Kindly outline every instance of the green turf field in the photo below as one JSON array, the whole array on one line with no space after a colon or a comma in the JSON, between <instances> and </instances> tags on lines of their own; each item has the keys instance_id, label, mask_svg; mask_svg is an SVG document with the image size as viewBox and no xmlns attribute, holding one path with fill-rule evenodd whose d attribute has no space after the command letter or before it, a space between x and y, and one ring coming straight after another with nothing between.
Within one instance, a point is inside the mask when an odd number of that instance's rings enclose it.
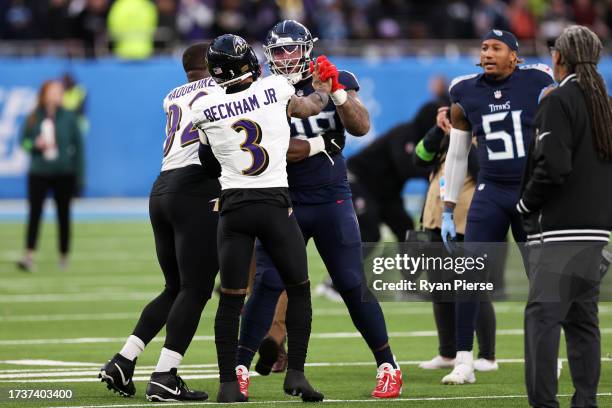
<instances>
[{"instance_id":1,"label":"green turf field","mask_svg":"<svg viewBox=\"0 0 612 408\"><path fill-rule=\"evenodd\" d=\"M0 224L0 406L28 407L51 406L61 407L144 406L151 405L144 398L144 389L162 344L160 339L150 344L140 358L136 376L137 396L127 400L109 392L96 380L97 369L121 347L126 336L130 334L141 309L160 289L162 278L155 256L150 225L144 222L77 223L74 228L74 249L70 269L64 273L57 268L55 225L44 224L37 270L30 275L16 271L15 262L21 254L24 230L22 224ZM376 368L367 346L355 331L343 305L314 297L313 334L310 345L307 373L314 384L334 406L384 406L408 405L416 407L511 407L527 405L523 382L522 303L496 303L498 320L497 355L502 362L498 373L477 373L477 384L462 386L443 386L438 383L446 371L426 371L416 368L416 362L431 358L438 351L431 308L428 303L400 302L383 304L392 347L402 366L405 383L401 400L380 402L370 399L369 394L375 383ZM183 361L181 373L191 387L208 391L214 398L217 388L215 351L212 326L217 301L214 297L205 309L197 335ZM612 337L612 304L601 304L601 321L604 359L600 384L600 407L612 406ZM251 402L257 406L285 406L298 401L282 394L282 374L268 377L252 377ZM10 389L69 389L74 392L72 400L10 400L8 394ZM309 266L313 283L320 282L325 272L314 248L309 249ZM560 379L561 406L568 406L572 388L566 362ZM53 360L63 363L49 363L34 360Z\"/></svg>"}]
</instances>

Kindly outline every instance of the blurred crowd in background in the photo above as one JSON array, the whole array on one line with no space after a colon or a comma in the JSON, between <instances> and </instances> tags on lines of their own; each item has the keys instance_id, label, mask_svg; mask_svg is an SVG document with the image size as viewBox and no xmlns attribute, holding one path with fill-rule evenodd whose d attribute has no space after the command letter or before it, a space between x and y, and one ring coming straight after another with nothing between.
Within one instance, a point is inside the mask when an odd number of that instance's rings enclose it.
<instances>
[{"instance_id":1,"label":"blurred crowd in background","mask_svg":"<svg viewBox=\"0 0 612 408\"><path fill-rule=\"evenodd\" d=\"M1 45L35 42L44 44L36 50L51 54L56 47L72 50L72 54L91 57L106 54L110 50L121 57L135 59L146 58L155 53L166 53L178 45L209 38L229 32L241 35L249 41L261 42L272 25L280 19L295 19L304 23L321 40L341 42L345 40L468 39L479 38L491 28L510 29L524 44L536 41L546 43L557 37L567 25L574 23L591 27L604 41L612 38L612 0L431 0L427 1L393 0L2 0L0 4L0 33ZM139 42L138 46L121 46L124 41Z\"/></svg>"}]
</instances>

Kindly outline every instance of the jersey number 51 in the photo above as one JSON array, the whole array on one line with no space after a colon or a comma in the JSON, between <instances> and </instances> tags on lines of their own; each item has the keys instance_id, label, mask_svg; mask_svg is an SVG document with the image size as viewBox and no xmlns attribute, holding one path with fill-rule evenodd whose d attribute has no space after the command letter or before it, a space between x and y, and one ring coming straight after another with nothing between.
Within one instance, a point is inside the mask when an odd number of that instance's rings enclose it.
<instances>
[{"instance_id":1,"label":"jersey number 51","mask_svg":"<svg viewBox=\"0 0 612 408\"><path fill-rule=\"evenodd\" d=\"M521 117L522 110L507 112L509 111L483 115L482 118L482 124L486 141L498 140L502 140L504 146L503 150L494 152L487 145L488 159L492 161L499 160L504 160L525 157L525 149L522 130ZM504 130L492 131L491 124L504 121L510 112L513 124L514 142L512 136ZM513 144L516 144L516 157L514 154L514 149Z\"/></svg>"}]
</instances>

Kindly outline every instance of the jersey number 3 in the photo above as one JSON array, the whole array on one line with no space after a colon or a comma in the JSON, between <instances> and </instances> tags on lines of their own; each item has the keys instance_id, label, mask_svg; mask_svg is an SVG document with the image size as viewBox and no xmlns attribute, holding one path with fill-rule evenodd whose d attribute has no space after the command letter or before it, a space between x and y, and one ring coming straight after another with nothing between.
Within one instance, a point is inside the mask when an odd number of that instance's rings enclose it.
<instances>
[{"instance_id":1,"label":"jersey number 3","mask_svg":"<svg viewBox=\"0 0 612 408\"><path fill-rule=\"evenodd\" d=\"M517 111L492 113L482 116L482 124L486 141L499 140L503 141L504 148L500 151L494 152L487 146L488 158L490 161L513 159L515 158L513 145L516 144L516 158L525 157L525 150L522 131L521 116L522 110ZM492 131L491 126L492 123L504 121L509 113L511 113L514 137L514 143L510 134L504 130Z\"/></svg>"},{"instance_id":2,"label":"jersey number 3","mask_svg":"<svg viewBox=\"0 0 612 408\"><path fill-rule=\"evenodd\" d=\"M239 132L243 131L247 134L244 141L240 146L241 150L250 153L252 157L252 164L247 168L242 170L242 175L255 176L262 174L267 168L269 164L269 155L265 148L260 145L262 138L262 131L259 124L251 120L246 119L242 119L233 123L231 127L234 131Z\"/></svg>"}]
</instances>

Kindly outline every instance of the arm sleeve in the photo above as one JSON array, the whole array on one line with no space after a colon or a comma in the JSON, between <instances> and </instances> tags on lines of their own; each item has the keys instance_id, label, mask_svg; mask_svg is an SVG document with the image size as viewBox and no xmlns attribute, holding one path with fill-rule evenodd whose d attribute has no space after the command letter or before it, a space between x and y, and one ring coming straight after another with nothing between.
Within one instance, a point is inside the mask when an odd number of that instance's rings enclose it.
<instances>
[{"instance_id":1,"label":"arm sleeve","mask_svg":"<svg viewBox=\"0 0 612 408\"><path fill-rule=\"evenodd\" d=\"M438 126L434 126L429 129L422 140L416 146L414 154L414 161L416 165L426 166L430 164L440 150L441 143L444 136L444 132Z\"/></svg>"},{"instance_id":2,"label":"arm sleeve","mask_svg":"<svg viewBox=\"0 0 612 408\"><path fill-rule=\"evenodd\" d=\"M543 100L536 115L536 130L533 153L531 160L533 168L530 179L526 180L525 188L518 207L521 213L526 213L539 210L555 188L563 184L572 170L572 151L573 139L567 111L562 104L559 96L553 93Z\"/></svg>"},{"instance_id":3,"label":"arm sleeve","mask_svg":"<svg viewBox=\"0 0 612 408\"><path fill-rule=\"evenodd\" d=\"M452 128L450 133L449 146L445 162L445 194L444 201L456 203L467 174L468 162L468 157L471 146L472 137L471 132Z\"/></svg>"}]
</instances>

